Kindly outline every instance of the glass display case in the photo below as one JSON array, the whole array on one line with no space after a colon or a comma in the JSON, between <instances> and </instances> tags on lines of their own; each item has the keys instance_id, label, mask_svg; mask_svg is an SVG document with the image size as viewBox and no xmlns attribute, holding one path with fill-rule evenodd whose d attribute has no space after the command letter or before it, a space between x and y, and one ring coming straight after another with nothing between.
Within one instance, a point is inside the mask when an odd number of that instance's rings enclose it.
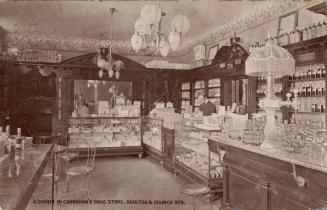
<instances>
[{"instance_id":1,"label":"glass display case","mask_svg":"<svg viewBox=\"0 0 327 210\"><path fill-rule=\"evenodd\" d=\"M222 168L220 158L220 156L213 154L209 157L208 138L212 135L217 135L221 131L219 130L199 128L197 125L192 126L186 125L182 123L175 123L175 139L174 168L175 172L180 174L186 178L192 181L196 181L200 182L209 186L211 190L211 194L222 192L222 184L221 180L222 176Z\"/></svg>"},{"instance_id":2,"label":"glass display case","mask_svg":"<svg viewBox=\"0 0 327 210\"><path fill-rule=\"evenodd\" d=\"M141 158L143 151L142 147L141 128L141 117L80 117L76 118L69 118L69 126L68 130L69 140L80 140L95 139L97 146L97 154L101 155L103 153L112 155L113 154L138 154ZM86 149L88 144L83 144L82 141L78 144L80 150Z\"/></svg>"},{"instance_id":3,"label":"glass display case","mask_svg":"<svg viewBox=\"0 0 327 210\"><path fill-rule=\"evenodd\" d=\"M162 132L163 123L163 119L157 118L153 118L145 116L146 117L142 117L142 140L144 148L146 153L153 156L154 157L158 158L161 162L162 164L163 143Z\"/></svg>"}]
</instances>

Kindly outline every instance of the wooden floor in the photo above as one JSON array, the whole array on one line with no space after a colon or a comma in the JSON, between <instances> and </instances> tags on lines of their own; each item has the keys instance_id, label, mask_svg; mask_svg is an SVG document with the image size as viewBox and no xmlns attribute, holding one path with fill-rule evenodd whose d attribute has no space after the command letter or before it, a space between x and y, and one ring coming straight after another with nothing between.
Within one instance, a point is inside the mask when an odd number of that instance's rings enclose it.
<instances>
[{"instance_id":1,"label":"wooden floor","mask_svg":"<svg viewBox=\"0 0 327 210\"><path fill-rule=\"evenodd\" d=\"M157 162L149 157L141 159L134 157L119 157L115 158L104 158L96 159L96 167L92 177L91 190L91 198L92 204L68 204L67 201L73 202L87 200L86 192L80 191L76 191L66 195L61 192L65 187L65 181L59 182L59 191L55 198L55 203L60 200L67 204L55 204L53 209L78 209L89 210L102 209L125 210L154 210L158 209L171 210L177 209L182 210L188 210L193 209L193 198L185 195L180 196L179 189L180 185L174 175L167 171ZM50 191L46 193L37 193L51 188L48 183L44 182L38 186L31 199L27 209L30 210L44 210L51 209L51 205L45 202L52 199ZM197 203L197 209L201 210L220 209L220 200L210 203L206 197L202 197ZM72 181L72 187L85 184L85 179L77 178ZM176 204L177 200L183 204ZM113 203L108 203L110 199ZM96 205L95 200L99 201ZM147 202L146 205L141 203ZM78 162L73 163L78 165Z\"/></svg>"}]
</instances>

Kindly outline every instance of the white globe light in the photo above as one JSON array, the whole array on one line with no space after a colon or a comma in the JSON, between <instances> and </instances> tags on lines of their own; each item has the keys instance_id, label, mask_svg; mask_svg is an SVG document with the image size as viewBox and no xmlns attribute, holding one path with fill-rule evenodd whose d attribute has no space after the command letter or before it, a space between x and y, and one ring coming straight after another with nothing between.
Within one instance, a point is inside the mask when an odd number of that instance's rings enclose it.
<instances>
[{"instance_id":1,"label":"white globe light","mask_svg":"<svg viewBox=\"0 0 327 210\"><path fill-rule=\"evenodd\" d=\"M180 38L180 34L174 31L173 31L169 33L168 40L169 40L170 46L173 51L177 50L178 46L179 48Z\"/></svg>"},{"instance_id":2,"label":"white globe light","mask_svg":"<svg viewBox=\"0 0 327 210\"><path fill-rule=\"evenodd\" d=\"M162 39L159 44L159 50L162 56L167 57L167 56L169 52L170 47L168 42L163 38Z\"/></svg>"},{"instance_id":3,"label":"white globe light","mask_svg":"<svg viewBox=\"0 0 327 210\"><path fill-rule=\"evenodd\" d=\"M104 75L104 73L102 69L98 72L98 75L101 79Z\"/></svg>"},{"instance_id":4,"label":"white globe light","mask_svg":"<svg viewBox=\"0 0 327 210\"><path fill-rule=\"evenodd\" d=\"M144 23L149 24L155 24L159 23L159 22L161 18L161 10L157 6L150 4L146 5L141 9L141 17L144 22Z\"/></svg>"},{"instance_id":5,"label":"white globe light","mask_svg":"<svg viewBox=\"0 0 327 210\"><path fill-rule=\"evenodd\" d=\"M114 72L111 68L110 70L109 68L108 73L109 78L112 78L114 74Z\"/></svg>"},{"instance_id":6,"label":"white globe light","mask_svg":"<svg viewBox=\"0 0 327 210\"><path fill-rule=\"evenodd\" d=\"M172 27L176 32L185 34L189 29L190 27L190 22L187 17L186 17L182 15L178 15L174 17L171 23Z\"/></svg>"},{"instance_id":7,"label":"white globe light","mask_svg":"<svg viewBox=\"0 0 327 210\"><path fill-rule=\"evenodd\" d=\"M140 35L134 34L133 35L131 39L131 42L133 50L137 53L141 48L142 46L142 37L138 36Z\"/></svg>"},{"instance_id":8,"label":"white globe light","mask_svg":"<svg viewBox=\"0 0 327 210\"><path fill-rule=\"evenodd\" d=\"M115 78L118 79L119 79L120 75L120 73L121 72L117 71L115 73Z\"/></svg>"}]
</instances>

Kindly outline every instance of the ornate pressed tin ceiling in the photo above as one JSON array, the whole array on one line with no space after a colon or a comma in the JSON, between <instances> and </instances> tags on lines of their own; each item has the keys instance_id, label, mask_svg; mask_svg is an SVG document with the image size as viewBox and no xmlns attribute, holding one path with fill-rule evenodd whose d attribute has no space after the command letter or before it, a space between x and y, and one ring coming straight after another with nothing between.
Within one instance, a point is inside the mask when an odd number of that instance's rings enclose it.
<instances>
[{"instance_id":1,"label":"ornate pressed tin ceiling","mask_svg":"<svg viewBox=\"0 0 327 210\"><path fill-rule=\"evenodd\" d=\"M11 2L0 4L0 25L8 32L5 40L8 47L17 47L60 50L93 52L97 50L99 46L108 45L109 32L108 7L115 7L119 12L115 17L114 35L113 52L119 54L130 55L134 54L130 42L130 38L134 31L134 23L139 15L140 8L148 3L157 3L155 2L120 1L100 2ZM320 1L217 1L204 2L202 1L194 2L165 1L161 3L161 9L167 13L167 17L164 17L163 24L164 33L168 33L170 20L175 14L183 14L189 17L191 22L191 29L182 39L182 43L178 50L173 55L182 55L192 50L195 45L200 44L213 43L226 37L232 36L234 32L238 32L304 6L316 3Z\"/></svg>"}]
</instances>

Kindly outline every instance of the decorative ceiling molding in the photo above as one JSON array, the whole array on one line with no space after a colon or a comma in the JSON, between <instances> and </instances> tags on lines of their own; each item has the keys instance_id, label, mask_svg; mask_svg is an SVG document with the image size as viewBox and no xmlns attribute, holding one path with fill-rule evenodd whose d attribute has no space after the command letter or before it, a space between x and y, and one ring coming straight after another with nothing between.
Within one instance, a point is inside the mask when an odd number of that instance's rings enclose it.
<instances>
[{"instance_id":1,"label":"decorative ceiling molding","mask_svg":"<svg viewBox=\"0 0 327 210\"><path fill-rule=\"evenodd\" d=\"M214 43L229 37L233 36L234 33L238 33L249 28L273 19L290 12L307 6L312 6L321 2L324 0L306 1L291 1L293 0L279 1L275 0L268 3L268 6L262 7L246 12L242 13L227 24L221 25L203 33L188 39L184 40L181 46L174 53L170 53L169 56L180 56L192 52L194 47L199 44L207 44ZM35 49L58 50L96 52L100 46L107 46L112 42L109 40L85 39L77 38L68 38L52 36L20 34L16 33L10 33L5 36L7 47L17 47ZM114 53L122 55L134 55L135 53L132 48L129 40L125 41L113 41L112 45L112 49ZM138 55L151 55L151 52L145 50L138 52Z\"/></svg>"},{"instance_id":2,"label":"decorative ceiling molding","mask_svg":"<svg viewBox=\"0 0 327 210\"><path fill-rule=\"evenodd\" d=\"M303 7L312 6L320 2L324 2L324 0L306 1L294 1L290 0L282 1L275 0L270 2L268 6L255 9L242 13L236 18L235 18L230 22L223 25L218 26L210 30L186 40L184 42L179 48L179 53L186 52L193 50L193 47L199 44L211 44L216 43L221 40L231 37L236 33L238 33L250 28L279 17L290 12L303 8Z\"/></svg>"}]
</instances>

